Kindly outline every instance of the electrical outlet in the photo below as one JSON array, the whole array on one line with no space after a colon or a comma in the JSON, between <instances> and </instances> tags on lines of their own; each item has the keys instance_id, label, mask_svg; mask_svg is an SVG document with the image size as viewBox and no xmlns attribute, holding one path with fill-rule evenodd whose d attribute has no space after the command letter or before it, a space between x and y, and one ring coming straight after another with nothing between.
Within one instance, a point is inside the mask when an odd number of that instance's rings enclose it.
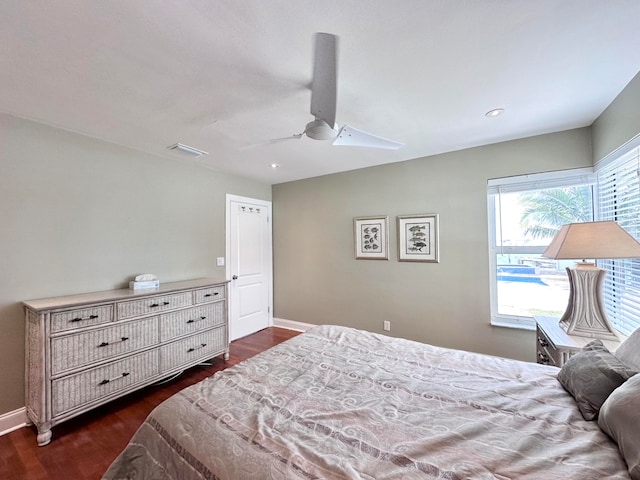
<instances>
[{"instance_id":1,"label":"electrical outlet","mask_svg":"<svg viewBox=\"0 0 640 480\"><path fill-rule=\"evenodd\" d=\"M223 257L217 257L217 266L224 266L225 264L225 258Z\"/></svg>"},{"instance_id":2,"label":"electrical outlet","mask_svg":"<svg viewBox=\"0 0 640 480\"><path fill-rule=\"evenodd\" d=\"M384 331L390 331L391 327L390 326L390 321L383 321L383 327Z\"/></svg>"}]
</instances>

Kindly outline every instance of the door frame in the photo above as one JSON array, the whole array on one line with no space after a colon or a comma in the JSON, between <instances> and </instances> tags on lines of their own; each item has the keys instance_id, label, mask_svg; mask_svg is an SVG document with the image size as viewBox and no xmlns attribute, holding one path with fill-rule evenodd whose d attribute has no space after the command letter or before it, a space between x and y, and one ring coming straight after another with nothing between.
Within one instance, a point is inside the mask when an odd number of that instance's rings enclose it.
<instances>
[{"instance_id":1,"label":"door frame","mask_svg":"<svg viewBox=\"0 0 640 480\"><path fill-rule=\"evenodd\" d=\"M225 275L228 281L233 282L231 279L232 274L230 270L231 248L231 202L244 202L258 205L267 210L268 231L267 234L267 248L268 252L267 265L268 271L266 276L268 285L268 326L273 326L273 257L272 238L273 234L272 211L272 202L265 200L235 195L226 193L225 236ZM231 297L236 294L234 288L228 288L228 308L229 324L233 320L235 312L233 312L234 303Z\"/></svg>"}]
</instances>

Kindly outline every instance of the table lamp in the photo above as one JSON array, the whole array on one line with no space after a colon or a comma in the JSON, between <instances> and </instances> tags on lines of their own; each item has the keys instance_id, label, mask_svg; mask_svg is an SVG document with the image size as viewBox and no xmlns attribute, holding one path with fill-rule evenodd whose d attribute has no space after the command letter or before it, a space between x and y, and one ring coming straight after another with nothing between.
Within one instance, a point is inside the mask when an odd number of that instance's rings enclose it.
<instances>
[{"instance_id":1,"label":"table lamp","mask_svg":"<svg viewBox=\"0 0 640 480\"><path fill-rule=\"evenodd\" d=\"M563 225L541 256L554 259L580 259L573 268L566 268L568 274L570 291L568 305L564 314L560 320L560 325L568 334L594 338L617 339L617 334L606 317L601 296L601 287L606 271L584 259L605 259L640 258L640 244L614 221L599 221L595 222L575 223Z\"/></svg>"}]
</instances>

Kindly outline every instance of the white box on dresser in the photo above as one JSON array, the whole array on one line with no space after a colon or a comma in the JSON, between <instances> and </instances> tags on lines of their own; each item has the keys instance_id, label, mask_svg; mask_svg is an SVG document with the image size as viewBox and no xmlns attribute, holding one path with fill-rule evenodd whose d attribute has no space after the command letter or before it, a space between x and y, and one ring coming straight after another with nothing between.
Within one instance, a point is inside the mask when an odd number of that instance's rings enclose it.
<instances>
[{"instance_id":1,"label":"white box on dresser","mask_svg":"<svg viewBox=\"0 0 640 480\"><path fill-rule=\"evenodd\" d=\"M38 430L37 442L41 446L50 443L53 426L91 409L221 354L227 361L229 354L227 280L199 279L162 284L159 288L139 290L123 289L27 301L23 302L26 315L26 388L25 397L27 414Z\"/></svg>"}]
</instances>

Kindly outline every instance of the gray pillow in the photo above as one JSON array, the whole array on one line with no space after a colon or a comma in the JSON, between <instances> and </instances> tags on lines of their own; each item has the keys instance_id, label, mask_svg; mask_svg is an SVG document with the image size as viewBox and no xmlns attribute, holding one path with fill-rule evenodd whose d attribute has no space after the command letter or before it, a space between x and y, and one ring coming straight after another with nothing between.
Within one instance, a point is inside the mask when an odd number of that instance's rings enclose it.
<instances>
[{"instance_id":1,"label":"gray pillow","mask_svg":"<svg viewBox=\"0 0 640 480\"><path fill-rule=\"evenodd\" d=\"M603 404L599 414L598 423L602 430L615 440L623 457L627 463L630 476L635 480L640 480L640 375L636 375L627 381L613 392Z\"/></svg>"},{"instance_id":2,"label":"gray pillow","mask_svg":"<svg viewBox=\"0 0 640 480\"><path fill-rule=\"evenodd\" d=\"M578 353L570 358L562 367L558 374L558 380L567 391L573 396L582 415L585 420L593 420L597 417L599 409L610 394L636 372L624 364L605 347L601 340L594 340L589 343Z\"/></svg>"},{"instance_id":3,"label":"gray pillow","mask_svg":"<svg viewBox=\"0 0 640 480\"><path fill-rule=\"evenodd\" d=\"M624 363L637 371L640 371L640 328L632 333L615 351L615 355Z\"/></svg>"}]
</instances>

